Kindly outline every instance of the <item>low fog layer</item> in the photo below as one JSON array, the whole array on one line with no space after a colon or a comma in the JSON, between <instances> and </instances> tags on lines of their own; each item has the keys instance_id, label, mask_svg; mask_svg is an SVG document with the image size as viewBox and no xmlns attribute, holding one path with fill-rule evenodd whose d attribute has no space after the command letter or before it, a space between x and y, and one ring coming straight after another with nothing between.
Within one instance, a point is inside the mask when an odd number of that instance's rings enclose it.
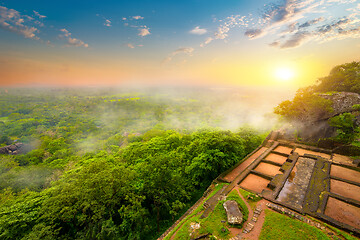
<instances>
[{"instance_id":1,"label":"low fog layer","mask_svg":"<svg viewBox=\"0 0 360 240\"><path fill-rule=\"evenodd\" d=\"M256 88L149 88L145 89L133 88L115 88L111 89L101 88L38 89L33 88L25 89L0 89L0 98L7 103L0 114L11 119L19 118L23 121L36 121L36 119L43 121L42 112L46 108L46 118L52 118L57 129L56 133L49 133L48 129L38 121L34 130L39 133L50 134L57 134L64 127L68 128L80 124L84 125L76 138L76 145L78 149L85 152L101 148L106 141L112 141L116 146L123 137L131 135L137 136L153 129L164 130L193 131L206 128L215 128L235 131L242 126L251 126L261 130L270 130L276 123L276 117L273 113L273 108L282 101L292 97L293 92L276 89Z\"/></svg>"}]
</instances>

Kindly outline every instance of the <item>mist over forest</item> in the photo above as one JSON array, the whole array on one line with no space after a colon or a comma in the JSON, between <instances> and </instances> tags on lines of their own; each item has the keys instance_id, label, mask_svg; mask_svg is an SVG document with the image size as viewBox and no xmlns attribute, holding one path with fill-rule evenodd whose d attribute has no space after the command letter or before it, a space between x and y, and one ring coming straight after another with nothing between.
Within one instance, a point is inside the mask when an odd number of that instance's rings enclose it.
<instances>
[{"instance_id":1,"label":"mist over forest","mask_svg":"<svg viewBox=\"0 0 360 240\"><path fill-rule=\"evenodd\" d=\"M269 0L247 1L230 0L150 1L139 0L127 1L49 1L0 1L0 240L58 240L119 239L123 240L216 239L310 239L351 238L336 229L320 229L278 213L256 210L277 196L286 179L295 178L292 173L297 167L298 152L293 154L300 143L313 151L315 146L332 153L326 165L321 158L307 176L316 187L304 187L307 195L320 195L321 202L301 200L302 206L315 210L309 215L331 217L326 212L328 199L333 198L356 207L354 218L359 229L359 198L344 201L330 187L330 181L336 180L325 167L335 163L334 154L342 154L351 168L360 162L360 68L359 50L360 28L360 3L355 0ZM222 201L231 201L238 215L235 225ZM335 219L340 221L348 215L339 204L341 216ZM360 183L343 181L354 189L359 189ZM248 188L241 185L245 180L258 188ZM270 200L262 190L274 190ZM202 216L211 210L211 215ZM224 174L232 176L225 179Z\"/></svg>"},{"instance_id":2,"label":"mist over forest","mask_svg":"<svg viewBox=\"0 0 360 240\"><path fill-rule=\"evenodd\" d=\"M272 108L291 93L253 88L152 88L148 89L90 88L2 88L0 92L0 147L23 144L19 151L11 151L0 156L0 239L33 239L37 238L60 239L104 239L154 239L198 199L203 192L218 175L235 164L261 144L266 135L277 124ZM15 217L16 221L9 220Z\"/></svg>"},{"instance_id":3,"label":"mist over forest","mask_svg":"<svg viewBox=\"0 0 360 240\"><path fill-rule=\"evenodd\" d=\"M261 130L267 130L274 126L276 119L273 113L273 108L282 101L291 96L291 92L287 92L271 89L267 90L263 88L174 88L128 89L114 88L30 88L24 89L14 88L0 90L1 110L0 115L2 119L3 135L10 135L15 140L29 142L35 133L45 133L50 125L52 131L62 131L75 122L84 126L71 134L80 136L75 142L80 151L94 150L103 147L103 143L107 138L121 135L140 134L152 129L165 130L174 129L182 131L192 131L204 128L216 128L226 130L235 130L244 125L249 125ZM21 125L12 130L11 124ZM32 124L31 128L24 127ZM45 115L47 120L41 119Z\"/></svg>"}]
</instances>

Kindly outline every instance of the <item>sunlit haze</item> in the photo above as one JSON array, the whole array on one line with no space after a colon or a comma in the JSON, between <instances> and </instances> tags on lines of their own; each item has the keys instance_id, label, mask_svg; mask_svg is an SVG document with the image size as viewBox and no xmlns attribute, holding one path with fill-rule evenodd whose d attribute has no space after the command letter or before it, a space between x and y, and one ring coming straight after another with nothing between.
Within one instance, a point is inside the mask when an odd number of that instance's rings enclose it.
<instances>
[{"instance_id":1,"label":"sunlit haze","mask_svg":"<svg viewBox=\"0 0 360 240\"><path fill-rule=\"evenodd\" d=\"M230 0L224 1L213 0L155 1L136 0L132 1L116 1L112 0L77 2L67 0L61 1L48 1L0 0L0 86L165 86L254 86L296 88L315 83L317 78L326 76L333 66L347 62L360 60L360 20L360 1L344 0L275 1L271 0L249 1Z\"/></svg>"},{"instance_id":2,"label":"sunlit haze","mask_svg":"<svg viewBox=\"0 0 360 240\"><path fill-rule=\"evenodd\" d=\"M294 77L294 71L292 69L288 68L277 68L275 72L276 77L280 80L283 81L289 81L293 79Z\"/></svg>"}]
</instances>

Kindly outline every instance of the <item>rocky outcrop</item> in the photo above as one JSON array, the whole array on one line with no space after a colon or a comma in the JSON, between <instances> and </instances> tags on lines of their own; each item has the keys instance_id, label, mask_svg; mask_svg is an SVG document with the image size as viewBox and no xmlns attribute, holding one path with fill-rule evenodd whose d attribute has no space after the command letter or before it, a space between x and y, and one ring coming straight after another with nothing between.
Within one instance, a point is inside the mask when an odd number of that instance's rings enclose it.
<instances>
[{"instance_id":1,"label":"rocky outcrop","mask_svg":"<svg viewBox=\"0 0 360 240\"><path fill-rule=\"evenodd\" d=\"M326 94L319 94L319 96L325 99L331 100L332 102L332 107L334 111L325 116L324 119L327 119L345 112L354 112L353 106L357 104L360 104L360 94L347 92L336 92L338 93ZM322 119L318 119L316 120L320 120Z\"/></svg>"},{"instance_id":2,"label":"rocky outcrop","mask_svg":"<svg viewBox=\"0 0 360 240\"><path fill-rule=\"evenodd\" d=\"M15 143L17 144L10 145L3 147L0 148L0 154L5 154L16 155L20 153L21 153L21 148L23 147L23 143Z\"/></svg>"},{"instance_id":3,"label":"rocky outcrop","mask_svg":"<svg viewBox=\"0 0 360 240\"><path fill-rule=\"evenodd\" d=\"M241 224L243 220L243 215L240 210L237 202L232 200L227 200L223 205L226 211L227 215L228 223L233 224Z\"/></svg>"},{"instance_id":4,"label":"rocky outcrop","mask_svg":"<svg viewBox=\"0 0 360 240\"><path fill-rule=\"evenodd\" d=\"M328 124L328 120L332 117L339 115L343 113L350 112L356 117L357 124L360 125L360 111L353 109L353 105L360 104L360 95L356 93L342 92L336 92L338 93L324 94L319 94L319 96L325 99L331 100L332 104L333 111L324 114L318 117L314 117L310 118L306 121L301 123L297 127L299 136L303 141L310 142L317 142L319 139L335 137L336 133L336 128L332 127Z\"/></svg>"}]
</instances>

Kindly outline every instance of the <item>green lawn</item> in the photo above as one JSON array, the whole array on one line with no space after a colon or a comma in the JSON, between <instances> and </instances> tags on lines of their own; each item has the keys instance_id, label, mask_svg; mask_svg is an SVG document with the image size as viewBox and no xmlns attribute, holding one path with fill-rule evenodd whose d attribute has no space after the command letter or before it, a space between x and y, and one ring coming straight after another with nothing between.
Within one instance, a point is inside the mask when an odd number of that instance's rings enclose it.
<instances>
[{"instance_id":1,"label":"green lawn","mask_svg":"<svg viewBox=\"0 0 360 240\"><path fill-rule=\"evenodd\" d=\"M196 231L196 236L204 234L210 233L218 238L223 239L229 239L229 233L227 227L235 227L229 225L226 221L227 218L225 210L223 206L224 201L219 201L214 210L207 218L201 219L200 218L203 209L202 205L197 208L194 212L180 223L165 239L170 239L172 235L176 232L175 239L179 239L183 240L190 239L190 227L191 223L200 223L201 228ZM236 190L234 190L227 195L227 200L233 200L237 201L244 215L244 223L248 217L248 210L245 204L239 196ZM219 184L209 197L217 192L223 185L219 186ZM225 220L225 222L221 221ZM222 230L225 229L225 231Z\"/></svg>"},{"instance_id":2,"label":"green lawn","mask_svg":"<svg viewBox=\"0 0 360 240\"><path fill-rule=\"evenodd\" d=\"M204 210L203 203L205 202L217 192L225 185L229 185L225 183L221 183L223 184L218 184L215 188L203 202L189 215L180 222L164 239L165 240L169 240L173 234L174 235L177 231L175 240L176 239L186 239L189 235L189 228L191 223L194 222L199 222L200 212Z\"/></svg>"},{"instance_id":3,"label":"green lawn","mask_svg":"<svg viewBox=\"0 0 360 240\"><path fill-rule=\"evenodd\" d=\"M265 220L260 236L260 240L295 240L318 240L327 239L325 240L331 239L327 235L320 230L313 226L311 226L305 223L300 221L281 214L266 209L265 211L266 215Z\"/></svg>"},{"instance_id":4,"label":"green lawn","mask_svg":"<svg viewBox=\"0 0 360 240\"><path fill-rule=\"evenodd\" d=\"M253 210L255 210L256 206L258 201L262 199L262 198L253 193L247 191L240 188L239 187L239 191L242 196L246 199L247 199L247 201Z\"/></svg>"},{"instance_id":5,"label":"green lawn","mask_svg":"<svg viewBox=\"0 0 360 240\"><path fill-rule=\"evenodd\" d=\"M322 222L320 222L323 225L335 232L339 237L342 237L346 239L347 240L356 240L359 238L356 238L345 232L337 228L327 224L328 223ZM309 218L313 221L315 222L319 222L317 219L311 217L307 217Z\"/></svg>"}]
</instances>

